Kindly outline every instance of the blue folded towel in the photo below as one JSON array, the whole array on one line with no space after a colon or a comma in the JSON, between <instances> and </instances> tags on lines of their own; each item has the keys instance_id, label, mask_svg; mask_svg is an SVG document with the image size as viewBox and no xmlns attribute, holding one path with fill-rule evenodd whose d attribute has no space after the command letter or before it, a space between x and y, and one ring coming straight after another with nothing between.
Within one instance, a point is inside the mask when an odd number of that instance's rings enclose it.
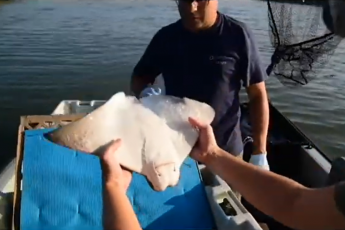
<instances>
[{"instance_id":1,"label":"blue folded towel","mask_svg":"<svg viewBox=\"0 0 345 230\"><path fill-rule=\"evenodd\" d=\"M74 151L52 143L45 139L43 134L53 129L35 130L26 131L25 138L23 169L23 188L21 204L21 219L20 226L22 230L75 230L88 229L92 230L103 229L102 222L103 209L102 194L102 177L99 159L94 156ZM143 229L155 230L182 229L199 230L215 229L215 225L196 163L192 159L187 159L181 169L181 180L176 187L169 188L163 192L155 192L149 185L145 177L135 173L127 193Z\"/></svg>"}]
</instances>

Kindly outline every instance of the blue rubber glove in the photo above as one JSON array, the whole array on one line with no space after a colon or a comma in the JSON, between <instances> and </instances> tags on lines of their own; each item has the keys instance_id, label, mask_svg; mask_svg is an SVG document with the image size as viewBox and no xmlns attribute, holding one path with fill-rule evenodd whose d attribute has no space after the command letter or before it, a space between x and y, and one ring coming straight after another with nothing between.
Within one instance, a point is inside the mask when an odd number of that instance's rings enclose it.
<instances>
[{"instance_id":1,"label":"blue rubber glove","mask_svg":"<svg viewBox=\"0 0 345 230\"><path fill-rule=\"evenodd\" d=\"M141 92L139 97L141 98L144 97L155 95L159 95L163 92L162 91L159 87L154 87L151 86L147 87Z\"/></svg>"},{"instance_id":2,"label":"blue rubber glove","mask_svg":"<svg viewBox=\"0 0 345 230\"><path fill-rule=\"evenodd\" d=\"M261 168L269 171L270 170L269 165L267 159L267 154L265 153L260 153L262 154L252 155L249 161L249 163L250 163L257 166Z\"/></svg>"}]
</instances>

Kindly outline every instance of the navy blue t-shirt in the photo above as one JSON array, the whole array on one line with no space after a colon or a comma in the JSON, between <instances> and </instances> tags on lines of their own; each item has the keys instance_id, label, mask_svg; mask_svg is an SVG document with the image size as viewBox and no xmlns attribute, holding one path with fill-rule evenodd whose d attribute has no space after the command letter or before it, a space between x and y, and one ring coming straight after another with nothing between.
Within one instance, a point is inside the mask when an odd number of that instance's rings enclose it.
<instances>
[{"instance_id":1,"label":"navy blue t-shirt","mask_svg":"<svg viewBox=\"0 0 345 230\"><path fill-rule=\"evenodd\" d=\"M161 73L165 82L166 94L181 97L185 97L206 103L213 107L216 112L216 116L212 124L217 142L220 147L234 155L240 154L243 150L240 128L240 109L239 92L242 84L245 87L264 81L267 75L261 65L258 51L252 34L245 24L223 14L219 13L217 23L209 30L196 33L191 32L183 27L181 20L164 27L155 34L144 54L134 69L133 75L147 77L152 76L152 80Z\"/></svg>"}]
</instances>

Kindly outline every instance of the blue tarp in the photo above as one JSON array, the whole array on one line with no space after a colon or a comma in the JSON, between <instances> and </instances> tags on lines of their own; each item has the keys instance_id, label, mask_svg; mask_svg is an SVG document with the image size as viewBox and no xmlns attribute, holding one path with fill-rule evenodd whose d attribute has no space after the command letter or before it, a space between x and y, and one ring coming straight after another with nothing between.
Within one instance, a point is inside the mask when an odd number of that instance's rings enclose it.
<instances>
[{"instance_id":1,"label":"blue tarp","mask_svg":"<svg viewBox=\"0 0 345 230\"><path fill-rule=\"evenodd\" d=\"M21 218L20 225L22 230L75 230L88 229L92 230L103 229L102 222L103 209L102 194L102 177L99 159L94 156L74 151L52 143L44 138L44 134L53 129L45 129L43 130L30 130L25 132L25 137L23 167L23 188L21 204ZM183 165L181 171L181 178L178 185L167 189L163 192L157 192L152 189L144 176L135 173L127 193L143 229L155 230L190 229L199 230L215 229L215 225L196 163L192 159L188 158Z\"/></svg>"}]
</instances>

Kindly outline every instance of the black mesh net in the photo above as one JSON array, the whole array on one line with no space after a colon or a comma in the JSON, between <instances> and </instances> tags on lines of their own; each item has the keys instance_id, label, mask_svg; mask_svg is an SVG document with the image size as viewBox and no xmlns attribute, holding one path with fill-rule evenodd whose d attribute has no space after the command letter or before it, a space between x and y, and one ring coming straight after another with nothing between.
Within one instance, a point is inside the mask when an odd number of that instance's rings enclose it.
<instances>
[{"instance_id":1,"label":"black mesh net","mask_svg":"<svg viewBox=\"0 0 345 230\"><path fill-rule=\"evenodd\" d=\"M325 21L332 22L324 19L330 16L327 10L328 1L315 1L314 4L307 0L304 3L302 0L297 3L292 3L291 1L281 2L276 2L267 0L271 44L276 49L272 56L271 63L267 69L267 74L275 75L282 84L286 86L291 86L304 85L308 83L312 80L319 77L329 76L322 73L322 68L328 61L341 41L341 38L330 31L325 24Z\"/></svg>"}]
</instances>

